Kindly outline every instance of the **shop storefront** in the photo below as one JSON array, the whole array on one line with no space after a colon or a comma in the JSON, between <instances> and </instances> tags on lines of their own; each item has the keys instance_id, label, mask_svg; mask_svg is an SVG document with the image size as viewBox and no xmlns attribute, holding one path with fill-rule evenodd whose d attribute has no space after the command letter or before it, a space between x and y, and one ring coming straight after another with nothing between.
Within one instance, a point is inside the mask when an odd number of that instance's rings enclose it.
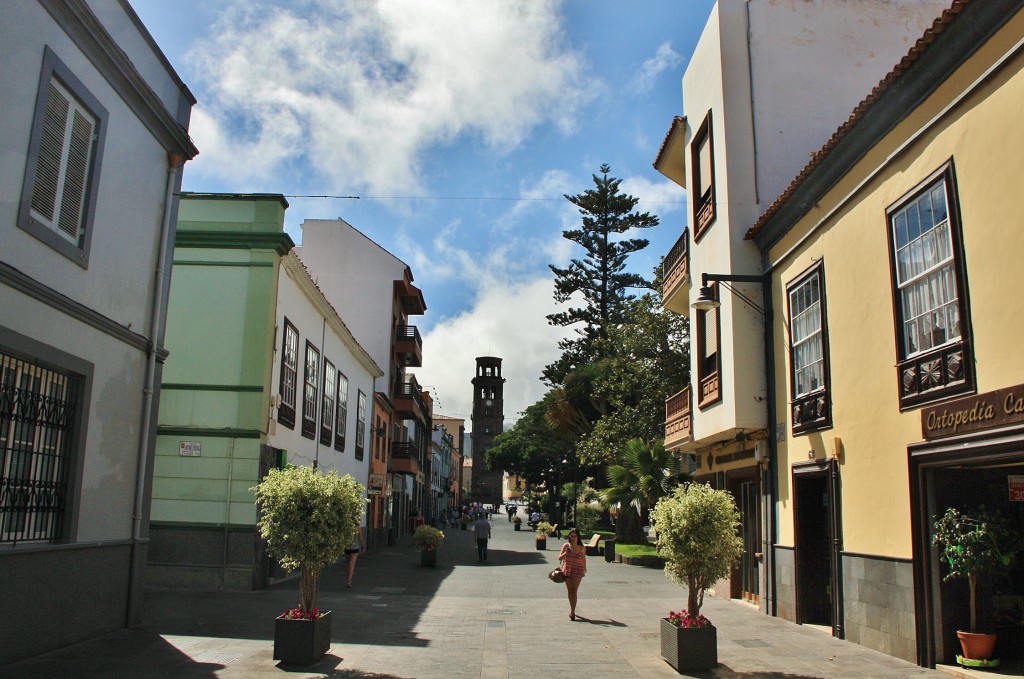
<instances>
[{"instance_id":1,"label":"shop storefront","mask_svg":"<svg viewBox=\"0 0 1024 679\"><path fill-rule=\"evenodd\" d=\"M956 632L969 626L969 593L966 579L942 581L947 571L940 559L938 548L931 546L934 520L952 506L963 512L982 505L1005 516L1018 531L1024 534L1024 384L941 404L921 411L922 441L908 446L913 517L915 592L919 665L931 666L955 662L955 656L961 652ZM1024 660L1024 558L1018 554L1008 568L979 584L978 609L981 626L999 635L995 654L1001 661Z\"/></svg>"}]
</instances>

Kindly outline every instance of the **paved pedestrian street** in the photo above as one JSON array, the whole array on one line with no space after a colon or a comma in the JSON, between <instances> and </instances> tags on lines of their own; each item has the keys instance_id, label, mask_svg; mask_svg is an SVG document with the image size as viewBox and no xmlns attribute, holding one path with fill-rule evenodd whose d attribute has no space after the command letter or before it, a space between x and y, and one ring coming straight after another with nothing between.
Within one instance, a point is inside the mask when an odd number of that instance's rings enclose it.
<instances>
[{"instance_id":1,"label":"paved pedestrian street","mask_svg":"<svg viewBox=\"0 0 1024 679\"><path fill-rule=\"evenodd\" d=\"M679 677L660 655L659 621L671 609L685 608L685 590L671 583L660 570L606 562L603 557L588 557L588 574L581 585L576 623L569 620L565 588L545 578L555 565L562 541L548 538L546 551L536 551L532 531L514 531L504 514L495 514L488 560L479 564L471 531L448 528L434 568L420 566L418 549L407 542L361 556L352 589L345 588L344 564L325 570L318 605L333 612L332 646L327 656L310 668L289 667L272 660L274 617L299 603L295 579L258 592L148 591L144 624L43 656L0 668L0 677L21 679L156 678L211 678L320 677L430 679L480 678L485 679ZM949 677L807 628L763 615L747 604L708 598L702 610L718 628L720 666L711 671L687 676L703 677L793 679Z\"/></svg>"}]
</instances>

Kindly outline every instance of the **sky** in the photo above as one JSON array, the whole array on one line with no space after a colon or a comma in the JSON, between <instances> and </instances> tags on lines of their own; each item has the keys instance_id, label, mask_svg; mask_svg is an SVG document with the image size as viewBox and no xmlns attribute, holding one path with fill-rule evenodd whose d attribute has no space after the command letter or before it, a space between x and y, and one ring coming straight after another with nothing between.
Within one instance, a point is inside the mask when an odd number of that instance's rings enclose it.
<instances>
[{"instance_id":1,"label":"sky","mask_svg":"<svg viewBox=\"0 0 1024 679\"><path fill-rule=\"evenodd\" d=\"M540 371L559 356L557 341L572 331L547 324L546 316L566 308L554 302L551 264L561 267L584 252L560 234L580 225L580 214L564 197L589 190L601 165L607 162L624 192L639 198L638 210L658 215L660 226L623 236L648 238L651 245L630 257L628 269L648 278L687 225L686 193L652 167L672 120L682 112L681 78L714 2L703 0L129 0L180 77L197 98L189 131L201 154L184 167L183 191L281 194L288 196L285 230L300 244L303 219L343 219L410 266L427 304L426 315L411 318L423 337L424 365L412 371L434 399L435 413L470 420L475 356L502 357L506 429L547 391Z\"/></svg>"}]
</instances>

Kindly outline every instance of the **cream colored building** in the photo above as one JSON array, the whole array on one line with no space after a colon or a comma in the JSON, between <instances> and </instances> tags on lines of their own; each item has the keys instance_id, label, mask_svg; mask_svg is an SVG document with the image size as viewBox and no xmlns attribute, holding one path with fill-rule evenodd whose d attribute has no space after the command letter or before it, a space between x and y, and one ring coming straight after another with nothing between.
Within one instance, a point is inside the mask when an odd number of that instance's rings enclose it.
<instances>
[{"instance_id":1,"label":"cream colored building","mask_svg":"<svg viewBox=\"0 0 1024 679\"><path fill-rule=\"evenodd\" d=\"M774 550L775 485L767 451L777 429L774 418L770 419L761 254L743 235L807 162L808 154L823 145L865 93L884 76L947 5L947 0L719 0L713 9L683 77L683 116L674 119L654 166L688 192L689 224L665 259L664 308L691 317L691 385L666 402L666 448L687 455L696 479L733 492L742 511L743 560L730 579L716 589L717 594L757 603L766 613L776 613ZM704 282L720 307L692 309Z\"/></svg>"},{"instance_id":2,"label":"cream colored building","mask_svg":"<svg viewBox=\"0 0 1024 679\"><path fill-rule=\"evenodd\" d=\"M957 1L937 20L889 75L878 84L746 235L763 253L760 271L768 276L770 416L773 423L776 530L773 536L775 613L796 622L831 626L837 636L928 666L952 662L959 651L955 631L966 624L966 584L943 582L938 550L930 545L932 519L950 505L962 509L982 502L1024 522L1024 459L1024 371L1020 345L1024 330L1024 298L1020 293L1020 255L1024 250L1020 195L1024 179L1024 1ZM989 615L1024 605L1024 569L1019 562L980 597ZM993 622L1002 636L997 650L1004 663L1024 656L1024 628L996 615Z\"/></svg>"}]
</instances>

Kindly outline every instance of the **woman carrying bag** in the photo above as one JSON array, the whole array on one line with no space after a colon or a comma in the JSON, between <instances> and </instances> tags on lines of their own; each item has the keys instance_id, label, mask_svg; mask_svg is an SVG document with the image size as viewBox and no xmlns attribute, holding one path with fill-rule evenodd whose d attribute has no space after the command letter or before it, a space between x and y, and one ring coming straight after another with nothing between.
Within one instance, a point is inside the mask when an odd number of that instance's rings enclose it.
<instances>
[{"instance_id":1,"label":"woman carrying bag","mask_svg":"<svg viewBox=\"0 0 1024 679\"><path fill-rule=\"evenodd\" d=\"M567 536L567 542L562 547L559 557L562 566L570 609L569 617L573 622L576 618L575 611L577 600L577 593L581 582L586 573L586 548L582 543L578 532L574 527Z\"/></svg>"}]
</instances>

